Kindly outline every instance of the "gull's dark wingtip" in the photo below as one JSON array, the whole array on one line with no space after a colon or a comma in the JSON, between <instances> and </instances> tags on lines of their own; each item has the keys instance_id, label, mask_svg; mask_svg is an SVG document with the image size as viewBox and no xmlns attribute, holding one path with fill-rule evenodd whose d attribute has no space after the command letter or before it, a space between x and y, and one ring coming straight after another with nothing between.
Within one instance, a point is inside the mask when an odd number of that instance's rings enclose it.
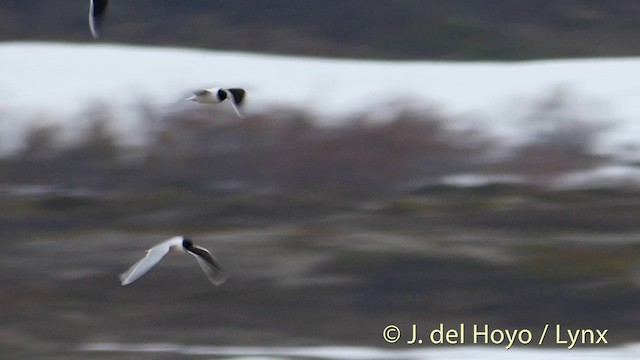
<instances>
[{"instance_id":1,"label":"gull's dark wingtip","mask_svg":"<svg viewBox=\"0 0 640 360\"><path fill-rule=\"evenodd\" d=\"M240 88L231 88L227 90L231 93L233 100L234 104L238 106L242 105L244 101L246 96L246 92L244 89Z\"/></svg>"}]
</instances>

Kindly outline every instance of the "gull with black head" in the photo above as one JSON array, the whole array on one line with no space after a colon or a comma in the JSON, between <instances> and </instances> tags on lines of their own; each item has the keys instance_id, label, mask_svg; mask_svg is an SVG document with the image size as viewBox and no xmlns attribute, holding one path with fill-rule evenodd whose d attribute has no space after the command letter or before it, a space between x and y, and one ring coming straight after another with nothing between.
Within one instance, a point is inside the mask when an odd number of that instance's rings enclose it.
<instances>
[{"instance_id":1,"label":"gull with black head","mask_svg":"<svg viewBox=\"0 0 640 360\"><path fill-rule=\"evenodd\" d=\"M243 115L240 111L245 102L246 92L243 88L211 88L209 89L204 89L194 92L192 96L187 99L188 100L205 104L217 104L229 99L230 99L234 110L239 117L243 117Z\"/></svg>"},{"instance_id":2,"label":"gull with black head","mask_svg":"<svg viewBox=\"0 0 640 360\"><path fill-rule=\"evenodd\" d=\"M161 260L164 256L170 252L187 253L193 255L211 283L215 285L220 285L226 281L226 276L217 259L205 248L195 245L192 240L187 237L181 236L175 236L148 249L145 257L138 261L125 272L120 275L121 284L125 286L135 281L147 272Z\"/></svg>"}]
</instances>

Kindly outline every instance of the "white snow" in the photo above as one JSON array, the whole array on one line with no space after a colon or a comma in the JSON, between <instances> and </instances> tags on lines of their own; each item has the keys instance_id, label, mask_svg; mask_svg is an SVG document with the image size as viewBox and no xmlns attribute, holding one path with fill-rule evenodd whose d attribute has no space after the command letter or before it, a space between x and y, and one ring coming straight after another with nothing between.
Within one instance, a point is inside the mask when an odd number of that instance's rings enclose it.
<instances>
[{"instance_id":1,"label":"white snow","mask_svg":"<svg viewBox=\"0 0 640 360\"><path fill-rule=\"evenodd\" d=\"M508 62L365 61L296 57L173 48L141 47L103 44L29 43L0 43L0 135L13 137L25 125L38 119L71 124L92 104L98 103L113 106L119 127L126 129L134 123L136 107L141 100L149 101L168 111L179 106L188 106L182 102L192 91L202 87L223 86L239 86L248 89L248 113L276 105L298 107L317 114L323 122L337 122L354 113L381 109L386 105L398 101L443 113L462 126L471 125L501 135L520 136L521 119L531 108L532 103L551 92L563 89L578 100L583 115L608 119L613 126L605 142L611 148L615 145L634 143L640 140L640 121L636 121L640 114L640 58L598 59Z\"/></svg>"},{"instance_id":2,"label":"white snow","mask_svg":"<svg viewBox=\"0 0 640 360\"><path fill-rule=\"evenodd\" d=\"M587 170L578 171L569 173L562 176L555 182L554 187L561 189L598 188L617 188L640 189L640 169L636 166L629 166L617 164L611 164Z\"/></svg>"}]
</instances>

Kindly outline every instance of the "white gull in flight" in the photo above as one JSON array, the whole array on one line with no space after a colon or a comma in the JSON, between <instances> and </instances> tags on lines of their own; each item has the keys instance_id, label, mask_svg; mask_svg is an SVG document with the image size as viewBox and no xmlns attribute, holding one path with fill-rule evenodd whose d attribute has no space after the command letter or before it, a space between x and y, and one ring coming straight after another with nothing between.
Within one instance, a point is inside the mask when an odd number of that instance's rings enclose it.
<instances>
[{"instance_id":1,"label":"white gull in flight","mask_svg":"<svg viewBox=\"0 0 640 360\"><path fill-rule=\"evenodd\" d=\"M206 104L215 104L223 102L227 99L231 99L232 106L238 116L243 118L243 115L240 110L244 104L246 96L246 91L241 88L212 88L208 89L204 89L194 92L194 95L186 99L193 101Z\"/></svg>"},{"instance_id":2,"label":"white gull in flight","mask_svg":"<svg viewBox=\"0 0 640 360\"><path fill-rule=\"evenodd\" d=\"M215 285L220 285L226 281L226 275L215 257L206 249L193 244L192 240L183 236L176 236L154 246L147 251L146 256L137 262L126 271L120 275L121 284L125 286L135 281L147 272L162 259L165 255L171 251L182 253L188 253L193 255L211 283Z\"/></svg>"}]
</instances>

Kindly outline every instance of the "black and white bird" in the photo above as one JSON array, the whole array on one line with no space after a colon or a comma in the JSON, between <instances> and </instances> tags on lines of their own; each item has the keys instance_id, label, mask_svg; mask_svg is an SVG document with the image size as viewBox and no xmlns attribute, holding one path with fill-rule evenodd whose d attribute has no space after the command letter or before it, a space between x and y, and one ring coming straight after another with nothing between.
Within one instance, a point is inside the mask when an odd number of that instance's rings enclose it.
<instances>
[{"instance_id":1,"label":"black and white bird","mask_svg":"<svg viewBox=\"0 0 640 360\"><path fill-rule=\"evenodd\" d=\"M212 88L208 89L204 89L194 92L192 96L187 99L193 101L206 104L215 104L223 102L227 99L231 100L233 108L239 117L243 117L241 110L246 98L246 91L241 88Z\"/></svg>"},{"instance_id":2,"label":"black and white bird","mask_svg":"<svg viewBox=\"0 0 640 360\"><path fill-rule=\"evenodd\" d=\"M171 251L182 253L188 253L193 255L211 283L215 285L220 285L226 281L226 275L215 257L206 249L193 244L192 240L183 236L175 236L148 249L145 257L138 261L125 272L120 275L121 284L125 286L135 281L147 272L163 258L167 254Z\"/></svg>"},{"instance_id":3,"label":"black and white bird","mask_svg":"<svg viewBox=\"0 0 640 360\"><path fill-rule=\"evenodd\" d=\"M106 13L109 0L90 0L89 13L89 27L93 38L97 38L100 36L100 32Z\"/></svg>"}]
</instances>

